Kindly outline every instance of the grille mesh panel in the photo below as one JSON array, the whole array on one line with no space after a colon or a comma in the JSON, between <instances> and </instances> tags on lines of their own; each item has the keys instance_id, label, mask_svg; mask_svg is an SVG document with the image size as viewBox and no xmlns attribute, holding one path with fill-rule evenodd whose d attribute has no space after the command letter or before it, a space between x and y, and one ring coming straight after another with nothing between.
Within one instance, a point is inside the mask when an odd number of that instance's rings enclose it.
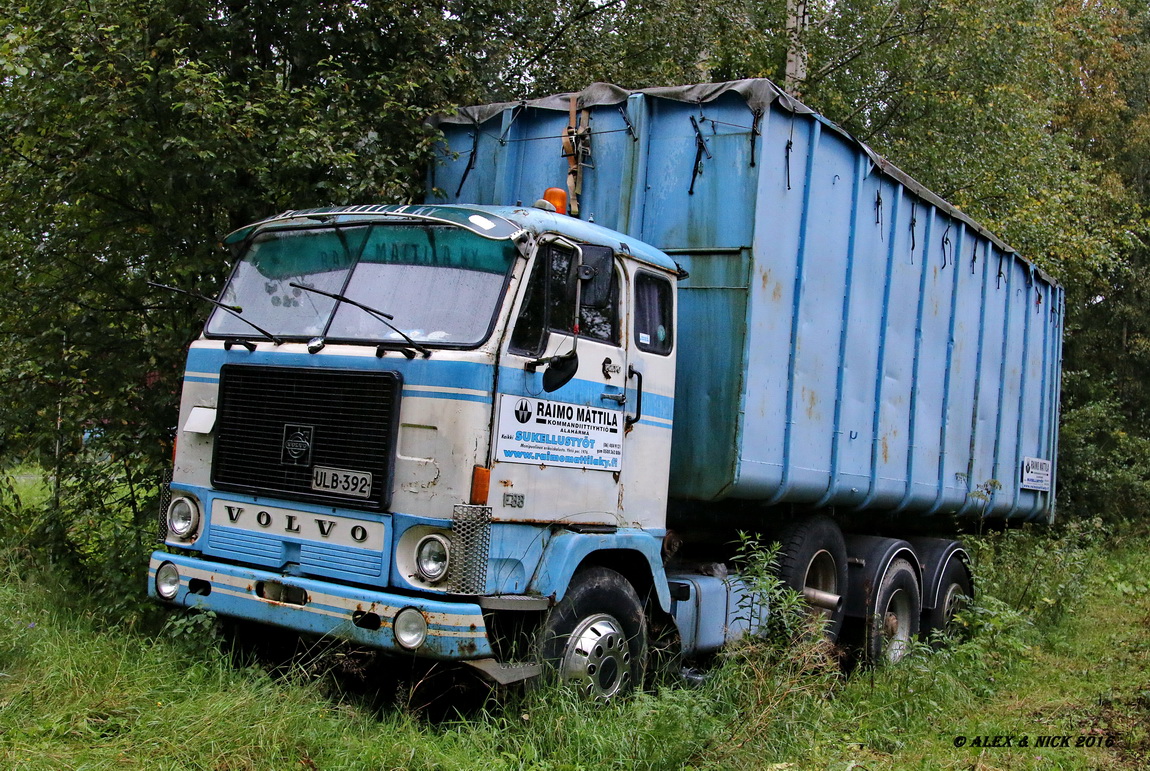
<instances>
[{"instance_id":1,"label":"grille mesh panel","mask_svg":"<svg viewBox=\"0 0 1150 771\"><path fill-rule=\"evenodd\" d=\"M491 507L485 506L457 504L453 510L452 529L453 553L449 568L449 584L451 591L461 594L483 594L486 590L487 565L489 558L491 519Z\"/></svg>"},{"instance_id":2,"label":"grille mesh panel","mask_svg":"<svg viewBox=\"0 0 1150 771\"><path fill-rule=\"evenodd\" d=\"M400 383L397 373L227 365L222 370L212 482L221 489L275 494L279 497L376 510L387 507L390 497L392 460ZM318 466L372 474L371 492L369 498L312 489L312 468Z\"/></svg>"},{"instance_id":3,"label":"grille mesh panel","mask_svg":"<svg viewBox=\"0 0 1150 771\"><path fill-rule=\"evenodd\" d=\"M159 488L159 495L158 528L157 532L158 540L161 544L165 542L169 534L167 515L167 510L172 498L170 484L172 480L172 470L168 469L162 473Z\"/></svg>"}]
</instances>

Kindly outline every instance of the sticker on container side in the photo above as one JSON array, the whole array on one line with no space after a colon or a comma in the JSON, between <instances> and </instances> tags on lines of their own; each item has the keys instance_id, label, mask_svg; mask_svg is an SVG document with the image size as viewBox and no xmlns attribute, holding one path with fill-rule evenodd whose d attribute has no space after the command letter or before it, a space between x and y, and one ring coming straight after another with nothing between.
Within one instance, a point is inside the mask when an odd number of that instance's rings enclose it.
<instances>
[{"instance_id":1,"label":"sticker on container side","mask_svg":"<svg viewBox=\"0 0 1150 771\"><path fill-rule=\"evenodd\" d=\"M1053 472L1053 464L1051 460L1028 457L1024 457L1022 460L1020 488L1045 492L1050 492Z\"/></svg>"},{"instance_id":2,"label":"sticker on container side","mask_svg":"<svg viewBox=\"0 0 1150 771\"><path fill-rule=\"evenodd\" d=\"M519 396L503 395L500 401L496 454L499 461L528 464L611 471L621 469L623 410L587 406Z\"/></svg>"}]
</instances>

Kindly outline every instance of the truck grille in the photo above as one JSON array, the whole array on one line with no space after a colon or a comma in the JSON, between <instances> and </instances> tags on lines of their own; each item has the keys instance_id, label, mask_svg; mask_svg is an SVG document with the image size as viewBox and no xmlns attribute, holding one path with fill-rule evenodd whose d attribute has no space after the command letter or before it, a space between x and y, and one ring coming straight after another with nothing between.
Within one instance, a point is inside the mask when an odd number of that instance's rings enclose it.
<instances>
[{"instance_id":1,"label":"truck grille","mask_svg":"<svg viewBox=\"0 0 1150 771\"><path fill-rule=\"evenodd\" d=\"M222 367L212 483L219 489L251 493L270 493L282 498L336 504L347 507L375 510L386 508L390 501L392 461L401 382L398 373L237 365ZM313 489L313 467L353 472L353 478L371 474L370 494L366 497L341 492Z\"/></svg>"}]
</instances>

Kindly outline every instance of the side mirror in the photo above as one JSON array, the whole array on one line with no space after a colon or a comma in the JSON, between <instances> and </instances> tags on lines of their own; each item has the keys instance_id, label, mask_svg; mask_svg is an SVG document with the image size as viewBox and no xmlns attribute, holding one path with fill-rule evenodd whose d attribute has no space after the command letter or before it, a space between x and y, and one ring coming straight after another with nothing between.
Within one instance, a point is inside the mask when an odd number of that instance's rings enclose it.
<instances>
[{"instance_id":1,"label":"side mirror","mask_svg":"<svg viewBox=\"0 0 1150 771\"><path fill-rule=\"evenodd\" d=\"M544 391L549 393L557 390L571 381L577 372L579 365L577 353L574 349L567 353L551 357L547 362L547 368L543 374L542 385Z\"/></svg>"},{"instance_id":2,"label":"side mirror","mask_svg":"<svg viewBox=\"0 0 1150 771\"><path fill-rule=\"evenodd\" d=\"M610 247L583 245L581 249L581 261L578 267L577 280L582 283L580 302L581 306L596 310L602 310L608 307L613 274L613 251Z\"/></svg>"}]
</instances>

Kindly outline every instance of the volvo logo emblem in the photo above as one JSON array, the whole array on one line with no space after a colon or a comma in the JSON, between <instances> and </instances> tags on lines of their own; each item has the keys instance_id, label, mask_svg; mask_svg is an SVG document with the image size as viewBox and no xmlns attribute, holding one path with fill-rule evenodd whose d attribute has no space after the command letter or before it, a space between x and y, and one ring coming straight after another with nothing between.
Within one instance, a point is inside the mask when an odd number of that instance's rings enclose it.
<instances>
[{"instance_id":1,"label":"volvo logo emblem","mask_svg":"<svg viewBox=\"0 0 1150 771\"><path fill-rule=\"evenodd\" d=\"M308 437L302 432L297 431L290 436L285 440L284 448L291 457L297 460L305 456L310 449L310 443Z\"/></svg>"},{"instance_id":2,"label":"volvo logo emblem","mask_svg":"<svg viewBox=\"0 0 1150 771\"><path fill-rule=\"evenodd\" d=\"M529 401L526 399L521 399L517 404L514 414L519 423L525 424L532 418L532 412Z\"/></svg>"},{"instance_id":3,"label":"volvo logo emblem","mask_svg":"<svg viewBox=\"0 0 1150 771\"><path fill-rule=\"evenodd\" d=\"M288 465L294 465L307 466L311 465L311 458L314 441L314 427L309 425L291 424L284 424L283 439L281 449L281 463Z\"/></svg>"}]
</instances>

